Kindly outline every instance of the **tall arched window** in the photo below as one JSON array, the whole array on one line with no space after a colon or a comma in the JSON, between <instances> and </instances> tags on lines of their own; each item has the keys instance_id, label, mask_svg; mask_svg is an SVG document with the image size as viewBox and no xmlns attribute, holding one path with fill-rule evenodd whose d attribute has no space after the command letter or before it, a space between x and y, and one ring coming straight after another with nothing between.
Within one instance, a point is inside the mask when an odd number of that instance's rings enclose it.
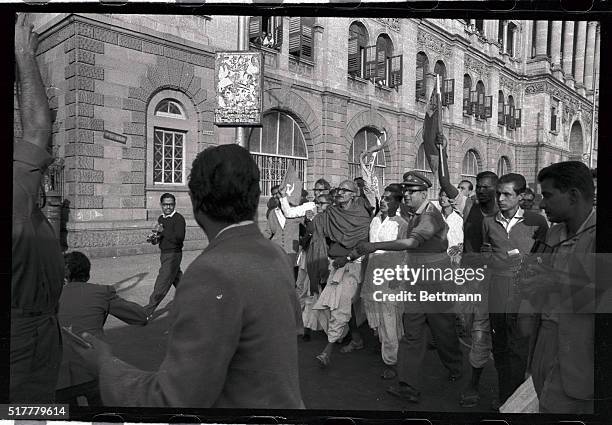
<instances>
[{"instance_id":1,"label":"tall arched window","mask_svg":"<svg viewBox=\"0 0 612 425\"><path fill-rule=\"evenodd\" d=\"M497 175L500 177L511 172L510 166L510 162L508 158L509 157L503 156L499 159L497 166Z\"/></svg>"},{"instance_id":2,"label":"tall arched window","mask_svg":"<svg viewBox=\"0 0 612 425\"><path fill-rule=\"evenodd\" d=\"M391 58L393 55L393 45L391 39L386 34L382 34L377 38L376 49L376 63L377 73L375 81L381 85L388 86L391 68L390 64Z\"/></svg>"},{"instance_id":3,"label":"tall arched window","mask_svg":"<svg viewBox=\"0 0 612 425\"><path fill-rule=\"evenodd\" d=\"M471 105L471 94L472 82L471 78L468 74L464 74L463 83L463 113L467 115L472 114Z\"/></svg>"},{"instance_id":4,"label":"tall arched window","mask_svg":"<svg viewBox=\"0 0 612 425\"><path fill-rule=\"evenodd\" d=\"M184 184L185 165L184 156L186 132L184 123L187 117L182 106L177 100L171 99L163 99L156 106L154 110L154 116L152 120L154 125L153 134L153 184Z\"/></svg>"},{"instance_id":5,"label":"tall arched window","mask_svg":"<svg viewBox=\"0 0 612 425\"><path fill-rule=\"evenodd\" d=\"M249 24L249 41L257 46L280 50L282 44L283 28L283 16L275 17L271 16L265 17L257 17L250 17Z\"/></svg>"},{"instance_id":6,"label":"tall arched window","mask_svg":"<svg viewBox=\"0 0 612 425\"><path fill-rule=\"evenodd\" d=\"M422 52L418 52L416 60L416 101L426 101L426 76L428 72L429 62L427 55Z\"/></svg>"},{"instance_id":7,"label":"tall arched window","mask_svg":"<svg viewBox=\"0 0 612 425\"><path fill-rule=\"evenodd\" d=\"M479 80L476 85L476 90L475 88L476 96L476 104L477 108L476 111L476 115L481 118L484 118L485 114L485 87L483 81Z\"/></svg>"},{"instance_id":8,"label":"tall arched window","mask_svg":"<svg viewBox=\"0 0 612 425\"><path fill-rule=\"evenodd\" d=\"M498 125L502 125L503 126L505 122L505 118L504 107L505 109L504 96L503 91L499 90L498 93Z\"/></svg>"},{"instance_id":9,"label":"tall arched window","mask_svg":"<svg viewBox=\"0 0 612 425\"><path fill-rule=\"evenodd\" d=\"M373 146L384 143L381 139L381 133L375 129L367 127L361 130L356 134L350 147L348 156L349 170L349 175L351 179L362 176L360 169L359 155L364 151ZM385 183L385 167L386 167L384 151L379 151L376 155L376 159L374 163L374 174L377 178L379 183L379 188L383 190Z\"/></svg>"},{"instance_id":10,"label":"tall arched window","mask_svg":"<svg viewBox=\"0 0 612 425\"><path fill-rule=\"evenodd\" d=\"M364 77L365 55L365 50L368 44L368 34L366 29L362 23L358 22L353 22L349 28L348 53L348 74L360 77Z\"/></svg>"},{"instance_id":11,"label":"tall arched window","mask_svg":"<svg viewBox=\"0 0 612 425\"><path fill-rule=\"evenodd\" d=\"M439 76L441 87L441 91L443 82L446 78L446 67L444 63L440 60L435 63L434 70L434 74Z\"/></svg>"},{"instance_id":12,"label":"tall arched window","mask_svg":"<svg viewBox=\"0 0 612 425\"><path fill-rule=\"evenodd\" d=\"M475 150L470 149L465 155L463 159L462 166L461 178L470 181L476 187L476 175L480 172L478 159L478 155Z\"/></svg>"},{"instance_id":13,"label":"tall arched window","mask_svg":"<svg viewBox=\"0 0 612 425\"><path fill-rule=\"evenodd\" d=\"M298 175L306 185L307 148L302 130L294 119L286 113L278 111L273 111L265 114L262 121L262 128L253 128L249 138L249 149L260 170L260 181L262 196L270 196L272 186L280 184L286 173L289 164L293 164Z\"/></svg>"},{"instance_id":14,"label":"tall arched window","mask_svg":"<svg viewBox=\"0 0 612 425\"><path fill-rule=\"evenodd\" d=\"M432 172L426 157L423 144L421 144L417 153L416 161L415 166L415 171L417 171L429 179L432 183L432 187L428 191L428 195L429 199L437 199L438 197L439 185L438 176Z\"/></svg>"}]
</instances>

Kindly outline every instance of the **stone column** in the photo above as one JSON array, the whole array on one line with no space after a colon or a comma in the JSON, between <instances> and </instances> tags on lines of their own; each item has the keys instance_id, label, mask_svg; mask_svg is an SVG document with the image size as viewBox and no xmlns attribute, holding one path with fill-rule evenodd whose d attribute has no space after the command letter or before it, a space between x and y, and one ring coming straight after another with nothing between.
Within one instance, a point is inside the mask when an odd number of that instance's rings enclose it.
<instances>
[{"instance_id":1,"label":"stone column","mask_svg":"<svg viewBox=\"0 0 612 425\"><path fill-rule=\"evenodd\" d=\"M576 58L574 67L576 88L580 89L584 89L584 75L585 53L587 24L586 21L578 21L578 32L576 45L575 58Z\"/></svg>"},{"instance_id":2,"label":"stone column","mask_svg":"<svg viewBox=\"0 0 612 425\"><path fill-rule=\"evenodd\" d=\"M560 61L561 43L562 21L553 21L552 27L551 42L551 57L553 69L557 70L561 70L561 61Z\"/></svg>"},{"instance_id":3,"label":"stone column","mask_svg":"<svg viewBox=\"0 0 612 425\"><path fill-rule=\"evenodd\" d=\"M507 47L508 41L508 21L503 21L503 33L502 52L504 53L508 53L508 45Z\"/></svg>"},{"instance_id":4,"label":"stone column","mask_svg":"<svg viewBox=\"0 0 612 425\"><path fill-rule=\"evenodd\" d=\"M574 27L574 21L565 21L565 31L563 35L563 46L564 48L562 64L565 78L566 80L566 84L573 88L573 80L574 80L572 71L573 51Z\"/></svg>"},{"instance_id":5,"label":"stone column","mask_svg":"<svg viewBox=\"0 0 612 425\"><path fill-rule=\"evenodd\" d=\"M585 61L584 76L584 83L587 93L591 93L593 89L593 83L594 73L593 71L595 50L597 22L593 21L588 22L587 36L586 51Z\"/></svg>"},{"instance_id":6,"label":"stone column","mask_svg":"<svg viewBox=\"0 0 612 425\"><path fill-rule=\"evenodd\" d=\"M548 21L542 20L538 20L536 24L536 59L542 59L547 57L547 50L548 28Z\"/></svg>"}]
</instances>

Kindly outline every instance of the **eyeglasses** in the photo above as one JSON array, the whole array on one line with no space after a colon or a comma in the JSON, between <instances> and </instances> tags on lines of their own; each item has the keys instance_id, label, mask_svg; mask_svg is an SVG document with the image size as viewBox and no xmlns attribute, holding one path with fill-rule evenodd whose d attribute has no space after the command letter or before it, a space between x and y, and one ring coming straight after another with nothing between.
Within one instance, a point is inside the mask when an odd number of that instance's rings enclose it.
<instances>
[{"instance_id":1,"label":"eyeglasses","mask_svg":"<svg viewBox=\"0 0 612 425\"><path fill-rule=\"evenodd\" d=\"M355 193L355 191L349 189L343 188L339 188L337 191L338 194L343 194L348 192L353 193Z\"/></svg>"}]
</instances>

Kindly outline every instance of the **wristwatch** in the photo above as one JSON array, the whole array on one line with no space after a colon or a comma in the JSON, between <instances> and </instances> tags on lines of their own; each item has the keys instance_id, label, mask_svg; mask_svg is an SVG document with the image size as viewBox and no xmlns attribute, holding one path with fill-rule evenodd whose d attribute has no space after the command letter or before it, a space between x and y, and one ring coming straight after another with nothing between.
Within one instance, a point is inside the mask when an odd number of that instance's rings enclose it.
<instances>
[{"instance_id":1,"label":"wristwatch","mask_svg":"<svg viewBox=\"0 0 612 425\"><path fill-rule=\"evenodd\" d=\"M349 254L346 258L348 262L349 262L353 261L350 255Z\"/></svg>"}]
</instances>

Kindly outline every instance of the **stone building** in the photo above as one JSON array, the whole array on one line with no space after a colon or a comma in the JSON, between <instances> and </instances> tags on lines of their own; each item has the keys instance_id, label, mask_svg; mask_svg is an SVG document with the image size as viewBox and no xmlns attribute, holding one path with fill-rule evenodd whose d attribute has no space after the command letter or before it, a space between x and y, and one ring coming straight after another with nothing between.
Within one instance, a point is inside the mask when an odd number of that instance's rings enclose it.
<instances>
[{"instance_id":1,"label":"stone building","mask_svg":"<svg viewBox=\"0 0 612 425\"><path fill-rule=\"evenodd\" d=\"M444 131L449 141L449 163L452 181L472 180L479 171L520 172L534 188L537 170L554 162L570 159L588 160L591 143L595 143L593 163L596 167L596 142L591 139L598 122L593 107L599 61L599 24L595 22L489 20L304 17L251 17L249 25L250 49L263 51L265 62L263 127L248 131L249 146L262 171L261 224L270 187L281 180L288 163L293 163L310 190L315 180L323 176L334 184L357 175L358 152L380 139L388 139L389 146L376 160L375 170L381 185L399 181L406 170L415 169L431 175L422 150L422 123L427 99L438 77L444 102ZM62 165L49 178L50 186L60 187L67 209L64 234L66 246L96 255L116 255L155 251L144 240L159 213L159 196L168 191L177 195L177 209L188 218L186 249L204 247L205 237L192 218L187 186L190 165L196 154L208 146L234 142L234 130L214 126L214 51L236 50L237 16L200 16L85 14L35 14L36 29L40 34L40 61L54 114L53 148Z\"/></svg>"}]
</instances>

